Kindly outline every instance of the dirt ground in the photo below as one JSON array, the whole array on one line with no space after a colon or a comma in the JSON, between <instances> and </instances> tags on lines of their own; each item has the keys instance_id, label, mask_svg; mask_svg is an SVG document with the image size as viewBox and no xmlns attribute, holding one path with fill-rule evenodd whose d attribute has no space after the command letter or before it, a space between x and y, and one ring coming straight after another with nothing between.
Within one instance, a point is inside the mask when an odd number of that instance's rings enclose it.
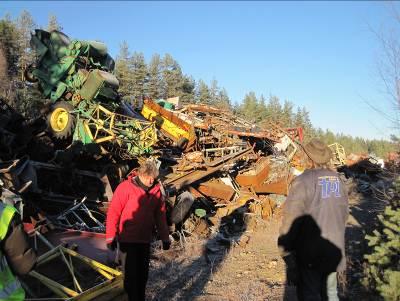
<instances>
[{"instance_id":1,"label":"dirt ground","mask_svg":"<svg viewBox=\"0 0 400 301\"><path fill-rule=\"evenodd\" d=\"M294 287L285 285L286 279L285 264L279 255L277 247L278 230L281 222L281 216L279 211L268 221L257 219L251 230L243 232L240 236L235 238L238 242L229 243L218 235L207 240L188 239L185 249L165 251L156 250L151 261L150 273L147 288L147 300L160 301L168 300L227 301L250 301L297 300ZM384 204L367 194L358 193L354 182L350 180L348 184L350 193L350 214L346 234L347 260L348 264L346 275L341 277L341 283L340 294L341 300L380 300L365 292L359 283L362 273L362 257L366 250L366 244L363 238L374 223L377 215L382 209ZM126 296L121 296L114 300L127 300Z\"/></svg>"}]
</instances>

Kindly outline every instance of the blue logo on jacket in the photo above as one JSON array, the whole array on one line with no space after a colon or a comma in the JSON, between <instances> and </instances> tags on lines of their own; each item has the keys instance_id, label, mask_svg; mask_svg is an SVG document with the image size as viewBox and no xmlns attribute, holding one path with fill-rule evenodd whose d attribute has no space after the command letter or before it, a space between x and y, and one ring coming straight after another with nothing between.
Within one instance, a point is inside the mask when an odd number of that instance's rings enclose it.
<instances>
[{"instance_id":1,"label":"blue logo on jacket","mask_svg":"<svg viewBox=\"0 0 400 301\"><path fill-rule=\"evenodd\" d=\"M326 176L324 177L319 177L318 180L318 186L322 186L321 195L322 199L333 197L337 198L341 197L340 190L340 180L335 176Z\"/></svg>"}]
</instances>

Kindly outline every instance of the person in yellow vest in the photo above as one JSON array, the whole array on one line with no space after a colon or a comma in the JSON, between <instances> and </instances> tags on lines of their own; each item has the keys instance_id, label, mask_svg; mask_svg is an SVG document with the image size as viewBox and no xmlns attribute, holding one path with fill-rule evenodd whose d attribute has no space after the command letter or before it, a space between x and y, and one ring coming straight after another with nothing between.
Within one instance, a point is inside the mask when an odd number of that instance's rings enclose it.
<instances>
[{"instance_id":1,"label":"person in yellow vest","mask_svg":"<svg viewBox=\"0 0 400 301\"><path fill-rule=\"evenodd\" d=\"M25 300L25 293L17 277L28 273L34 268L36 261L36 253L31 247L29 243L28 237L24 230L19 214L13 206L7 205L0 201L0 301L20 301Z\"/></svg>"}]
</instances>

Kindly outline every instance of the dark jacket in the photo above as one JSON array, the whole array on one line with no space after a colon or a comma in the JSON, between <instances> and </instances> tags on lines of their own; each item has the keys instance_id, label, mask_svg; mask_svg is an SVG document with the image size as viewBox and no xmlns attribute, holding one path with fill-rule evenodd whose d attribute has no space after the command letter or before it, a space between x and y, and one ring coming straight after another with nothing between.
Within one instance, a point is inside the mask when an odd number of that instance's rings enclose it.
<instances>
[{"instance_id":1,"label":"dark jacket","mask_svg":"<svg viewBox=\"0 0 400 301\"><path fill-rule=\"evenodd\" d=\"M345 244L344 239L346 222L348 217L348 199L347 192L343 183L336 172L326 169L311 169L306 171L292 182L288 195L283 208L283 219L278 244L285 252L294 252L300 264L312 268L319 269L324 272L340 271L345 269Z\"/></svg>"},{"instance_id":2,"label":"dark jacket","mask_svg":"<svg viewBox=\"0 0 400 301\"><path fill-rule=\"evenodd\" d=\"M18 214L15 214L11 222L7 233L4 239L1 241L0 246L1 249L6 258L9 265L14 274L19 276L24 275L30 272L34 267L36 263L36 253L30 245L28 236L25 232L20 218Z\"/></svg>"}]
</instances>

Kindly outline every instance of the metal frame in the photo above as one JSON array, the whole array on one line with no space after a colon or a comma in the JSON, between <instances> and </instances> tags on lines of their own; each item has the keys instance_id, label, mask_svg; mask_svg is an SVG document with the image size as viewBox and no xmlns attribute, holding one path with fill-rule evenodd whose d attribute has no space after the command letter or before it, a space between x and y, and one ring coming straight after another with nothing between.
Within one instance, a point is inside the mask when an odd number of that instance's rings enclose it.
<instances>
[{"instance_id":1,"label":"metal frame","mask_svg":"<svg viewBox=\"0 0 400 301\"><path fill-rule=\"evenodd\" d=\"M103 223L102 223L94 217L91 210L85 205L86 197L84 197L80 202L74 205L61 213L54 218L48 218L53 220L54 224L63 227L61 228L76 229L86 231L105 232L105 227ZM84 213L86 217L93 221L97 226L91 227L82 219L79 213ZM69 216L73 216L80 223L71 223Z\"/></svg>"},{"instance_id":2,"label":"metal frame","mask_svg":"<svg viewBox=\"0 0 400 301\"><path fill-rule=\"evenodd\" d=\"M114 290L115 294L114 296L122 292L123 276L121 272L107 266L62 246L59 246L52 249L39 257L37 261L37 267L50 262L56 258L61 257L61 258L69 271L73 280L74 288L70 288L47 277L35 271L31 271L28 275L39 280L44 285L49 288L52 292L58 296L58 300L81 301L92 300L96 297L110 290ZM81 264L86 264L106 279L105 281L86 290L83 290L75 274L72 258L78 259ZM50 300L47 298L38 298L27 298L26 301L41 300ZM28 291L32 291L24 282L24 286ZM51 245L48 241L46 244L50 247Z\"/></svg>"},{"instance_id":3,"label":"metal frame","mask_svg":"<svg viewBox=\"0 0 400 301\"><path fill-rule=\"evenodd\" d=\"M344 147L338 143L334 143L327 146L332 150L333 154L332 163L337 166L342 166L346 164L346 156Z\"/></svg>"}]
</instances>

